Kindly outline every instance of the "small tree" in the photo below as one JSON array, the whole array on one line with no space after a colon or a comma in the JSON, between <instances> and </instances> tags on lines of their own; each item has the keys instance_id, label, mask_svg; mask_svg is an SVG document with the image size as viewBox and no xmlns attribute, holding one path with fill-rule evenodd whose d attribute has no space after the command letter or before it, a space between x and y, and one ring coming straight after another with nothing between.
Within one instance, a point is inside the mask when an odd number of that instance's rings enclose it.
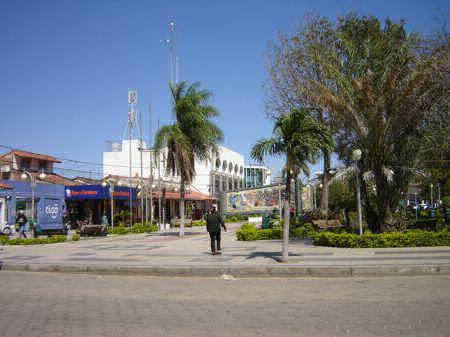
<instances>
[{"instance_id":1,"label":"small tree","mask_svg":"<svg viewBox=\"0 0 450 337\"><path fill-rule=\"evenodd\" d=\"M251 157L255 160L261 163L267 155L281 157L285 157L286 186L284 210L283 248L282 261L288 261L288 249L290 214L290 195L291 179L294 172L298 172L299 165L304 162L307 157L311 162L316 157L322 147L332 148L332 142L331 134L327 128L320 125L312 118L310 112L306 109L293 110L286 114L281 114L277 119L274 126L272 134L272 138L265 138L258 141L253 147L251 151Z\"/></svg>"}]
</instances>

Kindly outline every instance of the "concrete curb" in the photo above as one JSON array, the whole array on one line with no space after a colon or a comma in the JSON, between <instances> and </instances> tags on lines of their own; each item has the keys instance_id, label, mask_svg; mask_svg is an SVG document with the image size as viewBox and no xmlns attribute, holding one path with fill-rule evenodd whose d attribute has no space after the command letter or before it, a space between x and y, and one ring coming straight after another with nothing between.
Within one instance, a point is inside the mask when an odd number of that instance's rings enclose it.
<instances>
[{"instance_id":1,"label":"concrete curb","mask_svg":"<svg viewBox=\"0 0 450 337\"><path fill-rule=\"evenodd\" d=\"M138 275L153 276L176 277L216 277L226 274L238 278L265 277L377 277L400 276L427 276L450 275L450 265L435 264L433 265L400 265L396 266L390 265L362 266L335 266L317 267L293 265L278 265L222 266L206 265L190 266L183 265L165 266L122 266L100 265L23 264L13 263L0 263L0 270L11 271L50 272L95 274L100 275Z\"/></svg>"}]
</instances>

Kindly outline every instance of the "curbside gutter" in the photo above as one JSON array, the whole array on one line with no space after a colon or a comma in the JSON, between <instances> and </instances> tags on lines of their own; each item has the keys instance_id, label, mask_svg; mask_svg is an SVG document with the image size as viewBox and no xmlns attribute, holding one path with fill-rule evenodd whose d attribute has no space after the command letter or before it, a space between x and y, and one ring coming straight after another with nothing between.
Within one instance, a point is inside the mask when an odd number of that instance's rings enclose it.
<instances>
[{"instance_id":1,"label":"curbside gutter","mask_svg":"<svg viewBox=\"0 0 450 337\"><path fill-rule=\"evenodd\" d=\"M183 265L163 266L127 266L93 265L31 264L9 263L0 263L0 270L5 271L53 272L68 273L76 273L106 275L136 275L151 276L174 277L218 277L224 274L231 275L236 278L269 277L378 277L405 276L427 276L450 275L450 265L446 264L420 265L396 265L352 266L336 266L318 267L291 265L278 265L222 266L206 265L190 266Z\"/></svg>"}]
</instances>

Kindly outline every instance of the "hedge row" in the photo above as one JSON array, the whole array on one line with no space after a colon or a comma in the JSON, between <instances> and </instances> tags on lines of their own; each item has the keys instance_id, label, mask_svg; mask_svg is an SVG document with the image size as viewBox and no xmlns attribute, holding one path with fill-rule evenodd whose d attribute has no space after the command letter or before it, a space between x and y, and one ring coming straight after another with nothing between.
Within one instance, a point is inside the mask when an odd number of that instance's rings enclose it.
<instances>
[{"instance_id":1,"label":"hedge row","mask_svg":"<svg viewBox=\"0 0 450 337\"><path fill-rule=\"evenodd\" d=\"M0 243L4 245L27 245L48 244L65 242L66 240L66 236L60 235L56 235L58 236L54 236L46 238L33 238L21 239L17 238L13 239L9 239L9 237L0 237Z\"/></svg>"},{"instance_id":2,"label":"hedge row","mask_svg":"<svg viewBox=\"0 0 450 337\"><path fill-rule=\"evenodd\" d=\"M265 240L271 240L282 239L283 235L283 230L281 226L277 226L273 228L269 229L256 229L254 224L247 224L242 225L236 232L237 239L240 241ZM290 238L306 238L312 236L315 232L314 228L308 224L304 227L296 228L290 228Z\"/></svg>"},{"instance_id":3,"label":"hedge row","mask_svg":"<svg viewBox=\"0 0 450 337\"><path fill-rule=\"evenodd\" d=\"M159 230L159 229L158 225L154 225L146 224L143 225L139 223L138 223L136 224L135 224L131 227L118 226L113 228L109 227L108 228L108 233L111 234L116 234L123 235L131 233L140 233L155 232Z\"/></svg>"},{"instance_id":4,"label":"hedge row","mask_svg":"<svg viewBox=\"0 0 450 337\"><path fill-rule=\"evenodd\" d=\"M356 234L339 234L328 232L320 232L312 236L315 245L332 247L355 248L376 248L399 247L414 247L437 246L450 246L450 232L446 231L438 232L434 232L419 230L413 230L406 232L399 232L380 234L364 234L360 236Z\"/></svg>"},{"instance_id":5,"label":"hedge row","mask_svg":"<svg viewBox=\"0 0 450 337\"><path fill-rule=\"evenodd\" d=\"M192 223L192 227L201 226L205 226L206 224L206 222L204 221L193 221ZM174 225L172 226L174 227L180 227L180 224L176 224ZM185 223L185 227L191 227L190 224L188 226L187 223Z\"/></svg>"},{"instance_id":6,"label":"hedge row","mask_svg":"<svg viewBox=\"0 0 450 337\"><path fill-rule=\"evenodd\" d=\"M399 232L380 234L374 234L368 233L363 235L347 233L335 233L328 231L317 231L311 224L307 224L303 227L290 229L290 238L312 238L315 245L323 246L349 248L376 248L399 247L414 247L437 246L450 246L450 232L445 230L438 232L433 232L422 230L412 230L405 232ZM241 241L264 240L271 240L282 239L283 233L281 227L276 227L272 229L256 229L254 225L250 224L243 224L236 232L237 239Z\"/></svg>"}]
</instances>

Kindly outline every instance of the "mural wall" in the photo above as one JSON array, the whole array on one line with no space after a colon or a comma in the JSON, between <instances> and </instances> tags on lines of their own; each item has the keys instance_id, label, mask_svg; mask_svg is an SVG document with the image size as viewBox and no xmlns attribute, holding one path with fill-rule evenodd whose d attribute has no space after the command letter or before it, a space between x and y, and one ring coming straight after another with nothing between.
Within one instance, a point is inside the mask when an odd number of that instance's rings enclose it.
<instances>
[{"instance_id":1,"label":"mural wall","mask_svg":"<svg viewBox=\"0 0 450 337\"><path fill-rule=\"evenodd\" d=\"M224 212L229 214L238 213L255 213L278 212L279 210L280 194L281 196L281 204L283 205L285 198L285 185L270 185L252 189L248 189L240 191L226 192L224 196ZM301 194L302 196L302 209L306 210L312 208L310 188L304 186ZM294 195L294 186L292 186L291 195L291 207L293 208L295 204Z\"/></svg>"}]
</instances>

